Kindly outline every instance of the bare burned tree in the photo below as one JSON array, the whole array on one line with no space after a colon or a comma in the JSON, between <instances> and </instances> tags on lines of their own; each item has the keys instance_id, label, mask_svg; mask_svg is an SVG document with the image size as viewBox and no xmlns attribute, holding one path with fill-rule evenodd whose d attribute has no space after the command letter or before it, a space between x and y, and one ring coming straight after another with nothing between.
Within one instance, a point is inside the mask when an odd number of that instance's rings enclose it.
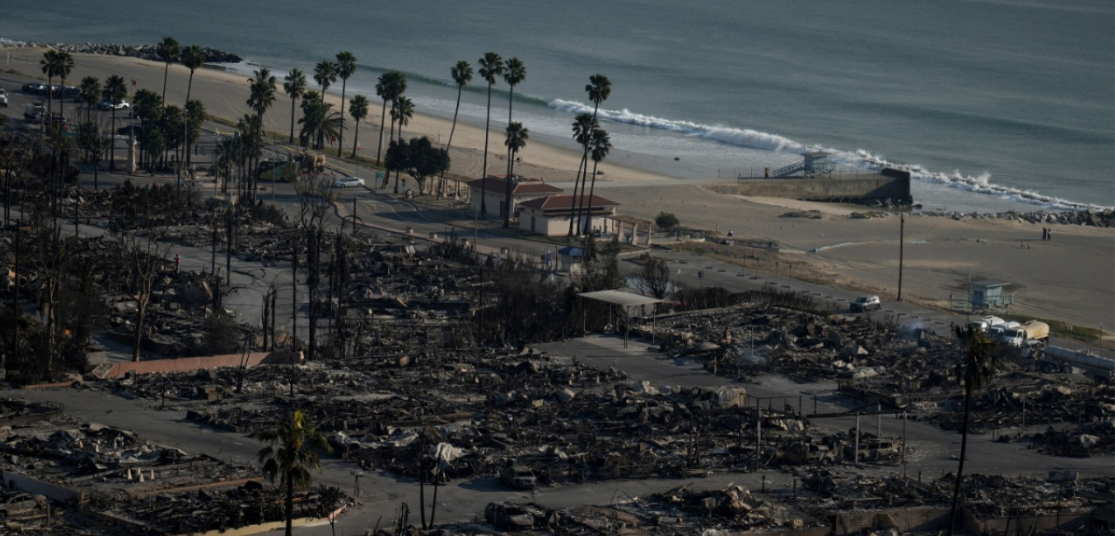
<instances>
[{"instance_id":1,"label":"bare burned tree","mask_svg":"<svg viewBox=\"0 0 1115 536\"><path fill-rule=\"evenodd\" d=\"M325 219L334 208L335 194L331 182L318 175L303 174L294 181L295 190L299 200L298 234L304 236L302 241L306 246L307 272L306 281L309 297L309 322L308 359L313 360L315 356L316 344L316 324L315 303L318 297L321 269L321 244L323 240ZM297 304L295 304L293 315L297 316ZM297 257L299 247L293 252Z\"/></svg>"},{"instance_id":2,"label":"bare burned tree","mask_svg":"<svg viewBox=\"0 0 1115 536\"><path fill-rule=\"evenodd\" d=\"M161 229L117 228L113 233L119 257L128 271L127 277L133 297L137 303L137 317L132 361L139 362L144 333L147 309L151 300L151 295L155 280L165 263L165 258L170 249L170 245L159 242L166 232Z\"/></svg>"},{"instance_id":3,"label":"bare burned tree","mask_svg":"<svg viewBox=\"0 0 1115 536\"><path fill-rule=\"evenodd\" d=\"M670 284L669 277L669 270L666 260L661 258L652 256L648 253L645 258L645 261L635 275L635 283L641 292L649 293L657 299L665 299Z\"/></svg>"}]
</instances>

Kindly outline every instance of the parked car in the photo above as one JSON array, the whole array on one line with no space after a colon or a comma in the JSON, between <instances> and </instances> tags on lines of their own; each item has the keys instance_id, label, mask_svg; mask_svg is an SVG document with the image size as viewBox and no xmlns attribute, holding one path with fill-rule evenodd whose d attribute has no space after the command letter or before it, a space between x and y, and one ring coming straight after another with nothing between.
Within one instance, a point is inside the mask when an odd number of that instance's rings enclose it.
<instances>
[{"instance_id":1,"label":"parked car","mask_svg":"<svg viewBox=\"0 0 1115 536\"><path fill-rule=\"evenodd\" d=\"M142 125L126 125L128 126L121 127L117 129L117 134L126 137L133 136L137 137L141 135L142 131Z\"/></svg>"},{"instance_id":2,"label":"parked car","mask_svg":"<svg viewBox=\"0 0 1115 536\"><path fill-rule=\"evenodd\" d=\"M364 179L355 177L345 177L335 181L333 185L336 188L359 187L364 187L365 183Z\"/></svg>"},{"instance_id":3,"label":"parked car","mask_svg":"<svg viewBox=\"0 0 1115 536\"><path fill-rule=\"evenodd\" d=\"M526 530L534 527L534 517L531 512L525 508L515 505L507 503L489 503L485 509L485 519L494 526L500 529L511 530Z\"/></svg>"},{"instance_id":4,"label":"parked car","mask_svg":"<svg viewBox=\"0 0 1115 536\"><path fill-rule=\"evenodd\" d=\"M2 88L0 88L0 106L7 107L8 107L8 98L6 90Z\"/></svg>"},{"instance_id":5,"label":"parked car","mask_svg":"<svg viewBox=\"0 0 1115 536\"><path fill-rule=\"evenodd\" d=\"M853 312L857 312L875 310L881 309L881 301L879 297L874 295L868 295L866 296L860 296L850 304L850 310Z\"/></svg>"},{"instance_id":6,"label":"parked car","mask_svg":"<svg viewBox=\"0 0 1115 536\"><path fill-rule=\"evenodd\" d=\"M103 100L98 104L98 108L102 110L110 110L114 109L118 110L123 109L127 109L131 107L129 102L125 100L122 100L114 104L111 100Z\"/></svg>"},{"instance_id":7,"label":"parked car","mask_svg":"<svg viewBox=\"0 0 1115 536\"><path fill-rule=\"evenodd\" d=\"M46 91L46 85L41 83L33 82L22 85L22 91L26 93L39 94L44 94Z\"/></svg>"},{"instance_id":8,"label":"parked car","mask_svg":"<svg viewBox=\"0 0 1115 536\"><path fill-rule=\"evenodd\" d=\"M530 490L535 488L536 482L536 477L530 469L522 466L513 466L503 467L500 472L500 479L506 485L514 489L521 490Z\"/></svg>"},{"instance_id":9,"label":"parked car","mask_svg":"<svg viewBox=\"0 0 1115 536\"><path fill-rule=\"evenodd\" d=\"M80 89L76 87L70 86L66 86L61 89L61 97L64 99L70 99L75 102L80 102L82 93Z\"/></svg>"}]
</instances>

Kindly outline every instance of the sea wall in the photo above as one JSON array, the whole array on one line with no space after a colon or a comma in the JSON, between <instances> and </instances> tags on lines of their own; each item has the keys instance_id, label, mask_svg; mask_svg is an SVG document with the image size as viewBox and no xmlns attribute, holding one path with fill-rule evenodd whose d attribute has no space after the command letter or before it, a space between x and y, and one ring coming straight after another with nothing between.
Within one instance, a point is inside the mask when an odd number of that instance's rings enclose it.
<instances>
[{"instance_id":1,"label":"sea wall","mask_svg":"<svg viewBox=\"0 0 1115 536\"><path fill-rule=\"evenodd\" d=\"M843 176L808 178L742 179L735 184L708 186L712 191L732 195L778 197L809 201L848 202L870 204L899 205L912 205L909 173L888 169L876 175Z\"/></svg>"},{"instance_id":2,"label":"sea wall","mask_svg":"<svg viewBox=\"0 0 1115 536\"><path fill-rule=\"evenodd\" d=\"M164 60L157 54L157 45L127 45L88 43L78 44L53 43L5 42L0 47L25 48L33 48L48 47L75 53L99 54L119 56L133 57L160 62ZM206 47L202 47L205 57L205 63L238 63L242 61L241 57L235 54Z\"/></svg>"}]
</instances>

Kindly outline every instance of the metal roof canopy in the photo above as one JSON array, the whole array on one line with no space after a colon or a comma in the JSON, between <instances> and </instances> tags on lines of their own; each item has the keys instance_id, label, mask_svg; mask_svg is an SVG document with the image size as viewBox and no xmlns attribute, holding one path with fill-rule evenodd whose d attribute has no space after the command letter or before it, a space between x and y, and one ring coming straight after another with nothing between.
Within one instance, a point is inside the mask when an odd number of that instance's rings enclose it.
<instances>
[{"instance_id":1,"label":"metal roof canopy","mask_svg":"<svg viewBox=\"0 0 1115 536\"><path fill-rule=\"evenodd\" d=\"M663 302L664 300L649 297L618 290L604 290L591 292L579 293L579 297L600 301L611 304L626 307L653 304Z\"/></svg>"}]
</instances>

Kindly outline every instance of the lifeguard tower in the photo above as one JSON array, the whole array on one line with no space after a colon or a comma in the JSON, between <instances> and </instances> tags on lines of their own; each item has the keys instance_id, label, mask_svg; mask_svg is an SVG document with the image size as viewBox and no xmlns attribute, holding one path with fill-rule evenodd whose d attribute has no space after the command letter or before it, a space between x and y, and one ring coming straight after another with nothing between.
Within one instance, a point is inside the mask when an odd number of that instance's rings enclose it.
<instances>
[{"instance_id":1,"label":"lifeguard tower","mask_svg":"<svg viewBox=\"0 0 1115 536\"><path fill-rule=\"evenodd\" d=\"M829 153L817 151L803 154L803 161L780 168L774 171L774 176L778 178L783 178L795 176L800 173L807 178L811 178L819 176L831 176L835 168L835 164L828 161Z\"/></svg>"},{"instance_id":2,"label":"lifeguard tower","mask_svg":"<svg viewBox=\"0 0 1115 536\"><path fill-rule=\"evenodd\" d=\"M980 281L971 283L969 302L973 311L1000 311L1013 304L1013 294L1004 294L1003 290L1005 286L1009 285L1009 282L996 281Z\"/></svg>"}]
</instances>

